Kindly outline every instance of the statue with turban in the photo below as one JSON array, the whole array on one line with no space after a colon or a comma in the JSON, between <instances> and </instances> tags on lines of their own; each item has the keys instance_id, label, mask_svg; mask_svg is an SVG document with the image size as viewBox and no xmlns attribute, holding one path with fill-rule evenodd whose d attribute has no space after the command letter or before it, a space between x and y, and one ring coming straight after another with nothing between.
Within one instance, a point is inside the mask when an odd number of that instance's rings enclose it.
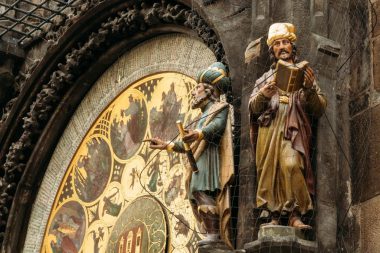
<instances>
[{"instance_id":1,"label":"statue with turban","mask_svg":"<svg viewBox=\"0 0 380 253\"><path fill-rule=\"evenodd\" d=\"M156 149L163 149L181 153L185 152L183 142L191 144L191 148L198 168L198 172L193 172L191 168L187 168L187 175L186 186L193 211L196 218L202 225L206 232L206 238L199 243L199 245L220 241L222 239L228 247L232 247L229 239L230 205L229 185L233 176L234 167L233 160L231 119L230 107L228 103L219 101L220 94L224 93L230 84L230 79L227 74L227 69L222 63L216 62L209 67L198 74L197 84L192 92L192 109L200 109L202 113L195 130L187 129L182 141L166 142L158 138L152 138L150 147Z\"/></svg>"},{"instance_id":2,"label":"statue with turban","mask_svg":"<svg viewBox=\"0 0 380 253\"><path fill-rule=\"evenodd\" d=\"M249 101L251 141L253 145L257 174L257 182L256 205L262 210L261 215L270 218L270 222L261 225L279 225L282 215L288 217L288 224L298 229L312 229L309 225L303 223L301 217L309 211L313 210L313 205L311 197L314 193L314 182L310 159L310 148L311 130L310 119L319 117L323 114L327 104L326 99L315 80L314 74L310 66L304 70L304 79L303 86L300 90L290 93L277 88L274 77L275 71L274 67L279 59L292 64L297 63L296 48L294 44L296 40L295 27L289 23L275 23L270 26L267 41L273 63L272 68L256 81L254 89Z\"/></svg>"}]
</instances>

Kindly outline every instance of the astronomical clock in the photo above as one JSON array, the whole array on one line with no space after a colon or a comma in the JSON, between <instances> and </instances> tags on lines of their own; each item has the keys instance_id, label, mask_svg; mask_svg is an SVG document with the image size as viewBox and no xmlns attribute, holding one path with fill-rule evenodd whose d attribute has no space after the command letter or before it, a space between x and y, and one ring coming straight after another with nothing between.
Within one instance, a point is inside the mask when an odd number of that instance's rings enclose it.
<instances>
[{"instance_id":1,"label":"astronomical clock","mask_svg":"<svg viewBox=\"0 0 380 253\"><path fill-rule=\"evenodd\" d=\"M191 92L196 82L189 76L176 72L159 72L145 77L129 85L113 99L100 114L84 137L71 160L57 194L47 224L42 245L42 252L107 252L148 253L161 252L188 253L197 251L197 242L202 236L199 230L199 226L193 216L185 187L185 170L181 154L164 152L149 150L149 143L143 140L153 137L159 137L165 140L177 139L178 133L175 121L180 119L187 127L192 127L200 112L190 109Z\"/></svg>"}]
</instances>

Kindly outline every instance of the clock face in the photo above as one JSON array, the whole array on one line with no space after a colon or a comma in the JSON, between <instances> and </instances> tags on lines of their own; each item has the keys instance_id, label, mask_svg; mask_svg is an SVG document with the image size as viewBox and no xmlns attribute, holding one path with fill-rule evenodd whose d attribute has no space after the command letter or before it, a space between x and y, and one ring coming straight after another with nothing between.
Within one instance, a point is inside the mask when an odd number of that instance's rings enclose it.
<instances>
[{"instance_id":1,"label":"clock face","mask_svg":"<svg viewBox=\"0 0 380 253\"><path fill-rule=\"evenodd\" d=\"M191 128L194 124L190 124L199 116L200 111L190 109L191 90L196 85L193 79L183 74L174 72L163 72L148 76L127 86L103 111L93 123L71 160L55 200L49 219L43 242L42 252L131 252L197 252L196 243L199 239L198 224L193 216L185 187L186 173L181 155L164 151L152 150L144 139L158 137L164 140L176 140L178 133L175 121L180 120Z\"/></svg>"}]
</instances>

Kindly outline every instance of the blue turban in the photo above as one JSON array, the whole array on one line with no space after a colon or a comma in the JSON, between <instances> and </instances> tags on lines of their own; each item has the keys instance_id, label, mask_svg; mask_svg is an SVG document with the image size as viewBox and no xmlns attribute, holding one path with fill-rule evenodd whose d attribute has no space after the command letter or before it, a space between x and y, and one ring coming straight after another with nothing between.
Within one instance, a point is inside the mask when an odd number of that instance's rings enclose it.
<instances>
[{"instance_id":1,"label":"blue turban","mask_svg":"<svg viewBox=\"0 0 380 253\"><path fill-rule=\"evenodd\" d=\"M229 77L228 76L227 68L226 67L223 63L219 62L215 62L206 69L201 71L198 75L197 80L198 83L206 83L216 87L217 88L223 93L227 91L231 81Z\"/></svg>"}]
</instances>

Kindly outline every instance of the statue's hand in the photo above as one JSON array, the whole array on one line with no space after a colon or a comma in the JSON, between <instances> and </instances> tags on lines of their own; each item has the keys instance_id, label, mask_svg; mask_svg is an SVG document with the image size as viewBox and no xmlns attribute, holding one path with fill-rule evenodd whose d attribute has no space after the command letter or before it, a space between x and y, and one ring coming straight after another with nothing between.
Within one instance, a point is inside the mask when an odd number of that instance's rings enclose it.
<instances>
[{"instance_id":1,"label":"statue's hand","mask_svg":"<svg viewBox=\"0 0 380 253\"><path fill-rule=\"evenodd\" d=\"M199 137L199 133L197 131L189 130L188 129L184 131L186 132L186 133L183 138L183 142L188 143L190 143L196 141Z\"/></svg>"},{"instance_id":2,"label":"statue's hand","mask_svg":"<svg viewBox=\"0 0 380 253\"><path fill-rule=\"evenodd\" d=\"M277 87L275 82L273 81L266 83L260 90L260 91L265 97L270 98L274 95L275 95L277 91Z\"/></svg>"},{"instance_id":3,"label":"statue's hand","mask_svg":"<svg viewBox=\"0 0 380 253\"><path fill-rule=\"evenodd\" d=\"M157 149L162 150L166 149L166 148L168 144L159 138L157 137L153 138L147 139L142 140L145 141L149 141L150 143L149 147L152 149Z\"/></svg>"},{"instance_id":4,"label":"statue's hand","mask_svg":"<svg viewBox=\"0 0 380 253\"><path fill-rule=\"evenodd\" d=\"M301 89L300 92L300 100L302 105L305 105L307 101L307 92L303 89Z\"/></svg>"},{"instance_id":5,"label":"statue's hand","mask_svg":"<svg viewBox=\"0 0 380 253\"><path fill-rule=\"evenodd\" d=\"M315 78L315 76L313 71L308 65L305 70L304 77L304 87L308 89L313 87L314 82Z\"/></svg>"}]
</instances>

